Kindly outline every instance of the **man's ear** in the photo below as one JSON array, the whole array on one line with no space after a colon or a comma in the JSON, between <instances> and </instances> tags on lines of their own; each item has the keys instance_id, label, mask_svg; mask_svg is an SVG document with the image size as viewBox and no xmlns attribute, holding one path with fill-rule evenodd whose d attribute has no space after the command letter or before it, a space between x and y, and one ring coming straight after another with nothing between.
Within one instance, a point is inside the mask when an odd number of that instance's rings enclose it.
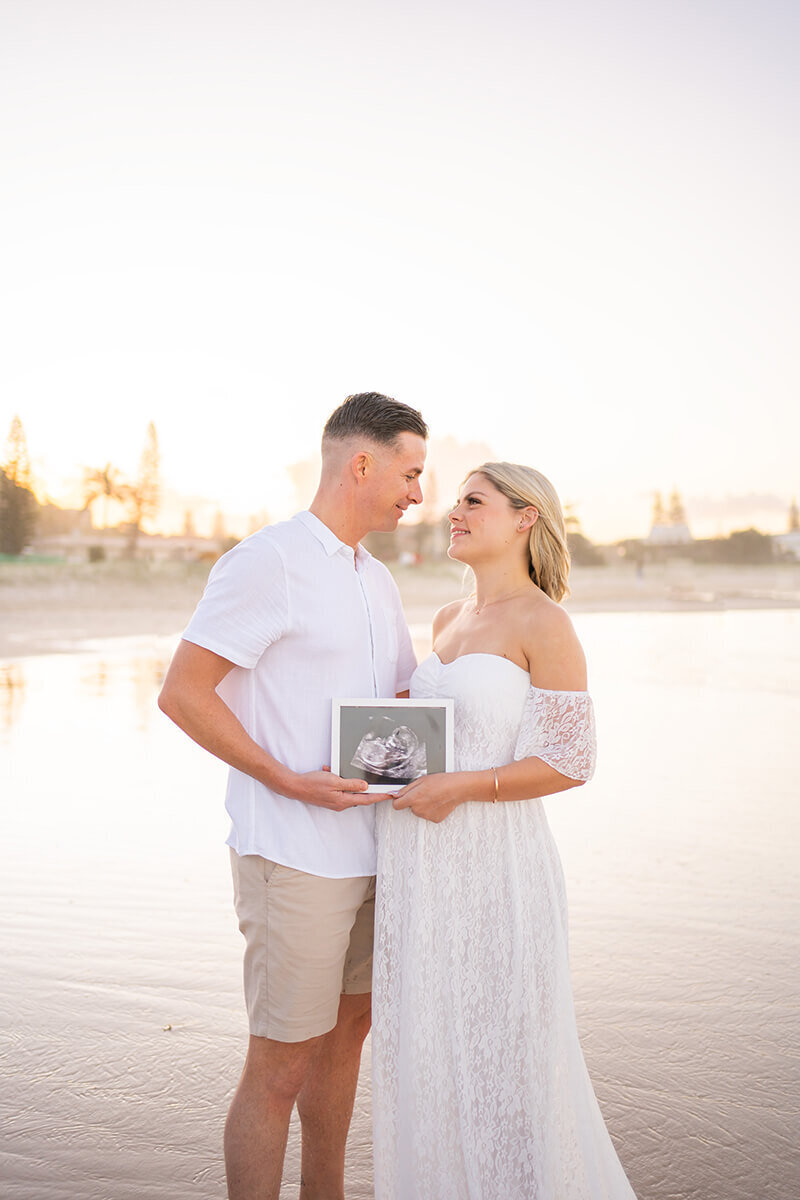
<instances>
[{"instance_id":1,"label":"man's ear","mask_svg":"<svg viewBox=\"0 0 800 1200\"><path fill-rule=\"evenodd\" d=\"M537 509L533 506L529 506L521 511L518 526L519 531L531 529L538 519L539 513Z\"/></svg>"},{"instance_id":2,"label":"man's ear","mask_svg":"<svg viewBox=\"0 0 800 1200\"><path fill-rule=\"evenodd\" d=\"M371 466L372 458L368 451L360 451L353 455L350 461L350 469L357 482L362 482L366 477Z\"/></svg>"}]
</instances>

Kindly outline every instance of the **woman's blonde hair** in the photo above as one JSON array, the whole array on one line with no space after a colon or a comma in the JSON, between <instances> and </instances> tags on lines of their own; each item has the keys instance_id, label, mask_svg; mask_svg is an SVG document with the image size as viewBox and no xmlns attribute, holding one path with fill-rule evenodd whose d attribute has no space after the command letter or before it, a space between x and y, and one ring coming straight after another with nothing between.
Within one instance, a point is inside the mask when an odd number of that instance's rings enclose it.
<instances>
[{"instance_id":1,"label":"woman's blonde hair","mask_svg":"<svg viewBox=\"0 0 800 1200\"><path fill-rule=\"evenodd\" d=\"M482 474L502 493L515 508L535 507L539 515L531 529L529 541L529 570L531 578L544 593L558 603L570 594L567 582L570 567L570 560L564 516L559 498L551 482L539 472L527 466L505 462L488 462L476 468L473 473Z\"/></svg>"}]
</instances>

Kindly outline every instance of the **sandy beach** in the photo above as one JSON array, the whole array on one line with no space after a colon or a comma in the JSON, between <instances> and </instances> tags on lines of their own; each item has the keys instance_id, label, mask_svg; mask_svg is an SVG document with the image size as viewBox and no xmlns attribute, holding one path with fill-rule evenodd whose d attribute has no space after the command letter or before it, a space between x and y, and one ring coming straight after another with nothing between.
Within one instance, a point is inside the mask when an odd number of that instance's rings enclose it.
<instances>
[{"instance_id":1,"label":"sandy beach","mask_svg":"<svg viewBox=\"0 0 800 1200\"><path fill-rule=\"evenodd\" d=\"M111 562L92 564L48 564L23 562L0 562L0 659L73 650L79 644L122 636L156 636L177 633L185 625L202 591L209 567L206 563ZM708 567L677 560L669 564L649 566L639 573L633 565L592 568L574 567L570 577L572 593L566 605L571 612L667 612L800 607L800 563L753 567ZM410 625L428 627L434 611L466 590L462 567L447 560L415 567L391 566L399 585Z\"/></svg>"},{"instance_id":2,"label":"sandy beach","mask_svg":"<svg viewBox=\"0 0 800 1200\"><path fill-rule=\"evenodd\" d=\"M240 980L241 946L232 911L225 844L224 768L171 725L156 709L155 695L177 638L202 589L206 567L110 563L83 568L0 563L0 856L1 950L6 968L0 988L0 1193L11 1200L220 1200L225 1194L220 1132L247 1040ZM639 1200L796 1200L800 1163L797 1141L800 1041L796 988L800 840L792 733L800 722L800 611L800 568L709 572L675 567L670 571L574 571L571 610L589 659L601 750L597 776L588 787L546 807L565 867L570 903L572 972L581 1041L602 1110ZM419 652L425 654L432 610L459 593L462 573L450 564L396 572ZM367 1046L348 1152L348 1200L372 1198L369 1050ZM283 1198L297 1196L299 1154L297 1125L291 1131Z\"/></svg>"}]
</instances>

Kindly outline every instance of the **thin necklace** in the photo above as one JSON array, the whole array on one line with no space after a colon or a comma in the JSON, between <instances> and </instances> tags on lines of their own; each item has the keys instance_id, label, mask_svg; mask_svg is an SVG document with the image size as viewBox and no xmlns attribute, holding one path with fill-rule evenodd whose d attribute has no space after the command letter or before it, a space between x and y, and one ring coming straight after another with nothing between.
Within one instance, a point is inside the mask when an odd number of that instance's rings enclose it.
<instances>
[{"instance_id":1,"label":"thin necklace","mask_svg":"<svg viewBox=\"0 0 800 1200\"><path fill-rule=\"evenodd\" d=\"M479 608L476 602L474 609L474 614L479 615L485 608L507 600L519 592L527 588L529 583L517 587L511 591L492 600L485 601Z\"/></svg>"}]
</instances>

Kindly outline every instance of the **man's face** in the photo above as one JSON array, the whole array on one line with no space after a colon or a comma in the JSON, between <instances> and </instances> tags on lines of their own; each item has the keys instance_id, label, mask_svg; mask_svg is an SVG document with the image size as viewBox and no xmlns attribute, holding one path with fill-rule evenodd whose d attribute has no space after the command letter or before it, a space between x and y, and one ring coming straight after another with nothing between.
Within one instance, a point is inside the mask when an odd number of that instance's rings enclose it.
<instances>
[{"instance_id":1,"label":"man's face","mask_svg":"<svg viewBox=\"0 0 800 1200\"><path fill-rule=\"evenodd\" d=\"M391 531L395 529L407 508L422 501L422 492L419 479L424 467L427 447L424 439L416 434L407 432L400 435L395 446L377 447L370 464L368 488L363 501L369 506L370 528L377 531Z\"/></svg>"}]
</instances>

